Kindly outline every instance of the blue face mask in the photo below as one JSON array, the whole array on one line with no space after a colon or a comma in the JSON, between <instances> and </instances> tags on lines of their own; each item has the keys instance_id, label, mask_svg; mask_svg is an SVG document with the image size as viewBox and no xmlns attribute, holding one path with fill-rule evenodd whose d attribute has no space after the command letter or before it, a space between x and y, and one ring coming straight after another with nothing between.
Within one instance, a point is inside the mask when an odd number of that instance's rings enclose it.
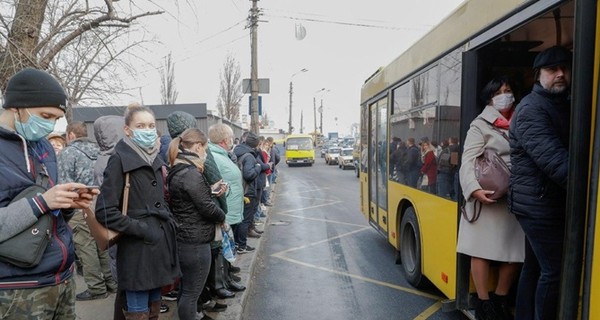
<instances>
[{"instance_id":1,"label":"blue face mask","mask_svg":"<svg viewBox=\"0 0 600 320\"><path fill-rule=\"evenodd\" d=\"M156 129L136 129L131 131L133 132L132 136L132 141L141 147L148 149L154 147L155 144L158 137Z\"/></svg>"},{"instance_id":2,"label":"blue face mask","mask_svg":"<svg viewBox=\"0 0 600 320\"><path fill-rule=\"evenodd\" d=\"M55 121L49 120L44 119L36 115L31 114L28 110L26 110L29 115L29 119L24 123L18 121L15 112L15 128L16 132L28 141L38 141L53 132L55 125Z\"/></svg>"}]
</instances>

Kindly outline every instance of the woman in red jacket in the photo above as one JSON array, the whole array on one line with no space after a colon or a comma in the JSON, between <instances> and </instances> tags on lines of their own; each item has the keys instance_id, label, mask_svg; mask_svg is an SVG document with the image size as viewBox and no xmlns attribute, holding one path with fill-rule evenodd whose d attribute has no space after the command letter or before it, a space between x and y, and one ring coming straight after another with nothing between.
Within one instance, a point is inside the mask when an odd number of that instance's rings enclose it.
<instances>
[{"instance_id":1,"label":"woman in red jacket","mask_svg":"<svg viewBox=\"0 0 600 320\"><path fill-rule=\"evenodd\" d=\"M437 162L435 154L434 149L427 137L423 137L420 144L422 151L423 164L420 170L420 174L427 176L427 183L423 190L434 194L436 193L437 171Z\"/></svg>"}]
</instances>

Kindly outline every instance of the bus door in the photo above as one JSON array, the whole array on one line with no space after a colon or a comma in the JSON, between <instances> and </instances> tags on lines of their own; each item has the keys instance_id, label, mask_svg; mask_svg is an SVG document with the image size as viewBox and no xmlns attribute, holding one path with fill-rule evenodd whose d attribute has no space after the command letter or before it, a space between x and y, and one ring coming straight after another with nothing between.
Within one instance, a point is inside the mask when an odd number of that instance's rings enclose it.
<instances>
[{"instance_id":1,"label":"bus door","mask_svg":"<svg viewBox=\"0 0 600 320\"><path fill-rule=\"evenodd\" d=\"M387 235L388 228L387 209L387 174L388 170L387 115L387 98L383 98L369 106L369 155L369 173L368 177L369 181L369 201L370 205L369 212L369 222L379 230Z\"/></svg>"}]
</instances>

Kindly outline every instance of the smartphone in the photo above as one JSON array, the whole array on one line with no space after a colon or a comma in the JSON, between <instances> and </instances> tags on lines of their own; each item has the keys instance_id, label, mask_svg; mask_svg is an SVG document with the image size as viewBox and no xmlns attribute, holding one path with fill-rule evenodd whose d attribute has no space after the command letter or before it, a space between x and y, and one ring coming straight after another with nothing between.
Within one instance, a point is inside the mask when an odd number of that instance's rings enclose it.
<instances>
[{"instance_id":1,"label":"smartphone","mask_svg":"<svg viewBox=\"0 0 600 320\"><path fill-rule=\"evenodd\" d=\"M91 185L90 186L86 186L83 188L77 188L73 191L75 191L79 193L91 193L93 189L94 190L99 190L100 187L99 186Z\"/></svg>"},{"instance_id":2,"label":"smartphone","mask_svg":"<svg viewBox=\"0 0 600 320\"><path fill-rule=\"evenodd\" d=\"M221 190L222 186L226 186L229 185L225 182L220 182L222 183L217 184L213 187L211 189L211 194L216 195L217 193L218 195Z\"/></svg>"}]
</instances>

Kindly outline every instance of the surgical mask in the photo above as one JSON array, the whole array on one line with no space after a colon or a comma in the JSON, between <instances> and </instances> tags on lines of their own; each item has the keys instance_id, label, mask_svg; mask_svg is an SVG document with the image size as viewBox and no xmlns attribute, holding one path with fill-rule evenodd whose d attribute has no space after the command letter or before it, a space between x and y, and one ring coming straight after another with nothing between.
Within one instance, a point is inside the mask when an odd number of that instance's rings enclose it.
<instances>
[{"instance_id":1,"label":"surgical mask","mask_svg":"<svg viewBox=\"0 0 600 320\"><path fill-rule=\"evenodd\" d=\"M53 132L55 125L55 121L49 120L44 119L36 115L31 114L28 110L26 110L29 115L29 119L24 123L17 120L17 115L15 112L15 129L17 133L29 141L38 141Z\"/></svg>"},{"instance_id":2,"label":"surgical mask","mask_svg":"<svg viewBox=\"0 0 600 320\"><path fill-rule=\"evenodd\" d=\"M492 102L493 106L497 111L502 112L507 110L511 108L515 100L513 94L507 93L503 93L505 94L500 94L492 98Z\"/></svg>"},{"instance_id":3,"label":"surgical mask","mask_svg":"<svg viewBox=\"0 0 600 320\"><path fill-rule=\"evenodd\" d=\"M152 148L155 144L158 137L156 129L136 129L132 130L133 134L131 138L134 143L141 147L146 148Z\"/></svg>"}]
</instances>

